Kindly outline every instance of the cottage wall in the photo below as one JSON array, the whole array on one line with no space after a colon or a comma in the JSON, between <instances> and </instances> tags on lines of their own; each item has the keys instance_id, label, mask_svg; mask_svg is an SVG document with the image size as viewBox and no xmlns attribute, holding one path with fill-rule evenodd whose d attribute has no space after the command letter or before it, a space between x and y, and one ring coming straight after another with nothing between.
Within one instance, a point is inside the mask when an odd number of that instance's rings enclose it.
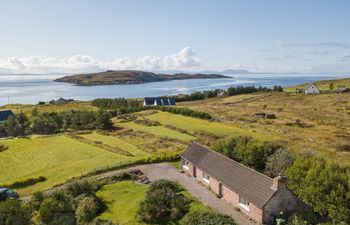
<instances>
[{"instance_id":1,"label":"cottage wall","mask_svg":"<svg viewBox=\"0 0 350 225\"><path fill-rule=\"evenodd\" d=\"M263 209L263 222L267 224L271 224L273 221L272 222L273 217L281 212L287 212L292 211L296 209L300 209L301 210L306 208L307 206L296 197L286 186L286 184L282 185L284 186L279 187L278 191L275 194L266 204Z\"/></svg>"},{"instance_id":2,"label":"cottage wall","mask_svg":"<svg viewBox=\"0 0 350 225\"><path fill-rule=\"evenodd\" d=\"M240 210L250 218L261 224L263 221L263 210L250 203L249 208L249 210L246 209L239 204L239 195L233 191L231 190L223 184L222 187L222 198L229 203L235 207L239 208ZM208 187L212 191L216 194L219 195L220 192L219 189L220 182L218 181L214 178L209 175L210 176L209 181L209 183L203 180L203 171L197 168L196 169L196 175L195 179L200 183ZM190 163L188 165L188 170L184 169L185 172L189 175L193 177L193 170L194 166ZM184 165L184 161L182 158L182 165Z\"/></svg>"}]
</instances>

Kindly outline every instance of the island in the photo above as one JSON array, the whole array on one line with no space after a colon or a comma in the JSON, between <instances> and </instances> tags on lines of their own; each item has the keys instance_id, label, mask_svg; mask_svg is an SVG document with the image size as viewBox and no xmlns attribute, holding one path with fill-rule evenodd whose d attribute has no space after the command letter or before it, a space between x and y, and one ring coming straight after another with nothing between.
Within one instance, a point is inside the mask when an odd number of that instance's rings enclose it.
<instances>
[{"instance_id":1,"label":"island","mask_svg":"<svg viewBox=\"0 0 350 225\"><path fill-rule=\"evenodd\" d=\"M151 82L168 81L173 80L196 79L208 79L229 78L233 77L226 76L219 74L207 74L197 73L193 74L187 73L165 74L158 74L151 72L132 70L108 70L104 72L84 74L79 74L75 75L67 76L54 80L55 82L59 82L72 83L81 86L111 85L134 84L139 84Z\"/></svg>"}]
</instances>

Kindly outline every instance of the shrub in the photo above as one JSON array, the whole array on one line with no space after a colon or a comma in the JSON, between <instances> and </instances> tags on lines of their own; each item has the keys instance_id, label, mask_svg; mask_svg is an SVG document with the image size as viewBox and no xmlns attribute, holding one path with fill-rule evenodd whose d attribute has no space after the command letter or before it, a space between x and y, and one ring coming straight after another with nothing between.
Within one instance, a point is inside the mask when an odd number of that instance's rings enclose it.
<instances>
[{"instance_id":1,"label":"shrub","mask_svg":"<svg viewBox=\"0 0 350 225\"><path fill-rule=\"evenodd\" d=\"M30 213L27 207L23 205L23 203L19 200L15 199L11 199L3 202L0 202L0 224L3 225L27 225L31 224L30 217Z\"/></svg>"},{"instance_id":2,"label":"shrub","mask_svg":"<svg viewBox=\"0 0 350 225\"><path fill-rule=\"evenodd\" d=\"M294 215L289 218L288 221L287 225L310 225L307 221L298 216L294 214Z\"/></svg>"},{"instance_id":3,"label":"shrub","mask_svg":"<svg viewBox=\"0 0 350 225\"><path fill-rule=\"evenodd\" d=\"M88 224L89 225L118 225L118 223L113 223L113 222L109 220L105 220L98 218L95 219L95 220Z\"/></svg>"},{"instance_id":4,"label":"shrub","mask_svg":"<svg viewBox=\"0 0 350 225\"><path fill-rule=\"evenodd\" d=\"M151 184L146 194L145 200L142 201L139 206L138 215L141 220L147 223L163 223L170 220L176 220L184 216L185 213L189 210L189 206L190 200L180 193L181 187L174 182L165 180L157 180Z\"/></svg>"},{"instance_id":5,"label":"shrub","mask_svg":"<svg viewBox=\"0 0 350 225\"><path fill-rule=\"evenodd\" d=\"M75 212L78 224L82 224L83 225L93 221L94 218L100 213L104 210L105 206L103 202L98 198L94 195L87 196L85 195L81 195L75 200L76 202L76 207Z\"/></svg>"},{"instance_id":6,"label":"shrub","mask_svg":"<svg viewBox=\"0 0 350 225\"><path fill-rule=\"evenodd\" d=\"M291 165L293 161L293 156L288 150L282 149L278 149L278 150L267 158L266 166L265 170L265 174L271 177L275 177L280 173L282 173L283 174L288 167L291 166Z\"/></svg>"},{"instance_id":7,"label":"shrub","mask_svg":"<svg viewBox=\"0 0 350 225\"><path fill-rule=\"evenodd\" d=\"M228 216L213 212L203 211L194 211L189 213L185 216L183 220L183 224L190 225L236 225L236 224L233 219Z\"/></svg>"},{"instance_id":8,"label":"shrub","mask_svg":"<svg viewBox=\"0 0 350 225\"><path fill-rule=\"evenodd\" d=\"M186 116L188 116L196 118L208 120L212 119L212 116L209 114L205 112L202 112L186 108L172 107L157 107L162 111L169 112L171 113L178 114Z\"/></svg>"},{"instance_id":9,"label":"shrub","mask_svg":"<svg viewBox=\"0 0 350 225\"><path fill-rule=\"evenodd\" d=\"M64 190L65 192L68 196L77 197L80 195L85 194L93 194L100 188L100 184L95 181L84 179L85 180L76 181L67 185L67 186Z\"/></svg>"}]
</instances>

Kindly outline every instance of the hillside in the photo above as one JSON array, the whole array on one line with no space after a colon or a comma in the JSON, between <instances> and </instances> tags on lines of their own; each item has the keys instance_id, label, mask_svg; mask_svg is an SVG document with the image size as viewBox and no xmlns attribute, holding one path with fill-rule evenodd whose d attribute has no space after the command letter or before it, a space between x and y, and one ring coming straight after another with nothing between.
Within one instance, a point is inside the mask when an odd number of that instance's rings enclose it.
<instances>
[{"instance_id":1,"label":"hillside","mask_svg":"<svg viewBox=\"0 0 350 225\"><path fill-rule=\"evenodd\" d=\"M110 85L133 84L138 84L151 82L168 81L173 80L196 79L202 79L225 78L232 78L230 77L218 74L202 74L200 73L196 74L178 73L173 75L165 74L158 74L151 72L140 71L130 70L109 70L105 72L85 74L80 74L69 76L62 77L55 80L56 82L60 82L73 83L77 85L87 86L100 85Z\"/></svg>"},{"instance_id":2,"label":"hillside","mask_svg":"<svg viewBox=\"0 0 350 225\"><path fill-rule=\"evenodd\" d=\"M318 81L312 83L316 84L321 91L329 91L330 89L330 84L333 84L334 89L336 89L343 86L350 88L350 78L343 78L343 79L325 80ZM288 87L283 90L286 92L295 92L296 88L301 88L305 87L308 83L304 83L306 84L301 84L296 86Z\"/></svg>"}]
</instances>

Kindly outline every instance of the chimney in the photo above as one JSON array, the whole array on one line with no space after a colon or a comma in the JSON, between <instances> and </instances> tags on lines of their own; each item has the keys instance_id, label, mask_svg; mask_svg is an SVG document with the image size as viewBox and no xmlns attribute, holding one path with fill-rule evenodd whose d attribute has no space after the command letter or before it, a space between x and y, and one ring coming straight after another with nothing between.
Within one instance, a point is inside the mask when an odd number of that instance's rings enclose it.
<instances>
[{"instance_id":1,"label":"chimney","mask_svg":"<svg viewBox=\"0 0 350 225\"><path fill-rule=\"evenodd\" d=\"M274 179L273 177L273 182L271 188L271 189L276 190L280 189L281 187L285 186L287 179L287 178L280 173L279 172L278 177L277 175Z\"/></svg>"}]
</instances>

